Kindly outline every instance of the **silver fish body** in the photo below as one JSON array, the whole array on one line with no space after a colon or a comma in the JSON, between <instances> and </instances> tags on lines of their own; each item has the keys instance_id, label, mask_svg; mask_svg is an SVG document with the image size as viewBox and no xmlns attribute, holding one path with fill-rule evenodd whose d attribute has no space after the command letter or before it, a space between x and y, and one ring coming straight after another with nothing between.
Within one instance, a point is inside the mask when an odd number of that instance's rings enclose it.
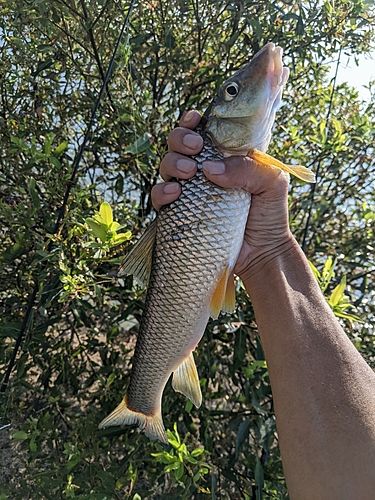
<instances>
[{"instance_id":1,"label":"silver fish body","mask_svg":"<svg viewBox=\"0 0 375 500\"><path fill-rule=\"evenodd\" d=\"M153 256L152 267L143 316L134 357L132 374L127 395L127 404L130 409L149 415L160 411L162 391L171 374L194 349L202 337L210 315L210 299L225 269L233 269L242 245L245 227L250 205L250 195L241 189L221 189L207 180L200 169L195 177L187 181L181 181L182 191L179 199L161 211L157 219L156 243ZM204 147L201 153L196 159L199 165L202 160L222 158L206 137Z\"/></svg>"}]
</instances>

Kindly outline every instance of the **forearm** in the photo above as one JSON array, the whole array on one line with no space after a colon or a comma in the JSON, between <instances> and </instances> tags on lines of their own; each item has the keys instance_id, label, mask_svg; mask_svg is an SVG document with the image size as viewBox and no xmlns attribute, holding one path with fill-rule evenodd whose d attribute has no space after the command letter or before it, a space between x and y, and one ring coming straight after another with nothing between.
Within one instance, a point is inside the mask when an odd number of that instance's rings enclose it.
<instances>
[{"instance_id":1,"label":"forearm","mask_svg":"<svg viewBox=\"0 0 375 500\"><path fill-rule=\"evenodd\" d=\"M331 312L309 268L306 258L294 241L285 245L282 254L270 260L260 261L243 280L251 297L268 365L274 401L281 452L289 491L292 499L365 500L374 498L375 484L375 375L354 347Z\"/></svg>"}]
</instances>

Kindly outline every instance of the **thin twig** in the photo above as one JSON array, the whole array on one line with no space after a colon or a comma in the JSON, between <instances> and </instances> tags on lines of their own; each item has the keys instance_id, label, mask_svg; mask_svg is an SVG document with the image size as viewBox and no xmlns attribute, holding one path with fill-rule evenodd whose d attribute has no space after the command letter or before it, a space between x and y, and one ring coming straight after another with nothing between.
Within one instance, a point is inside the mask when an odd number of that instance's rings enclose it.
<instances>
[{"instance_id":1,"label":"thin twig","mask_svg":"<svg viewBox=\"0 0 375 500\"><path fill-rule=\"evenodd\" d=\"M326 131L326 137L323 146L327 143L328 137L328 124L332 109L334 93L335 93L336 87L337 76L341 58L342 46L340 47L333 83L328 109L325 121ZM305 251L308 232L314 203L314 198L317 186L317 182L312 185L310 197L310 201L306 223L304 230L302 242L301 247ZM322 162L323 160L319 159L316 170L316 175L317 181L319 175Z\"/></svg>"},{"instance_id":2,"label":"thin twig","mask_svg":"<svg viewBox=\"0 0 375 500\"><path fill-rule=\"evenodd\" d=\"M102 80L104 83L105 76L97 45L95 39L92 28L91 20L90 19L85 2L84 0L80 0L81 6L82 7L85 24L85 28L87 31L94 55L94 58L97 64L98 69ZM106 92L111 105L114 110L115 107L107 84L106 88Z\"/></svg>"}]
</instances>

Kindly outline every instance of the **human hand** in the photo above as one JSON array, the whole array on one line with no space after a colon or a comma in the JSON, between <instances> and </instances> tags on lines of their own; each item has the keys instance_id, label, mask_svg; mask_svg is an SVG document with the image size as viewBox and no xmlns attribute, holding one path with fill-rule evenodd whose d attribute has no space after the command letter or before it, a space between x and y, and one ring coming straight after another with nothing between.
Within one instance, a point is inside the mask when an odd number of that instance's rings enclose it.
<instances>
[{"instance_id":1,"label":"human hand","mask_svg":"<svg viewBox=\"0 0 375 500\"><path fill-rule=\"evenodd\" d=\"M203 172L210 181L223 188L241 188L252 194L251 206L245 232L243 245L235 267L234 272L244 280L254 272L255 268L278 255L294 241L289 229L287 196L288 192L288 176L278 168L261 166L248 157L240 156L227 157L222 161L207 161L203 163ZM169 151L162 160L160 167L160 174L165 181L153 187L151 194L153 204L157 211L163 206L176 200L181 192L181 185L172 179L188 179L194 176L197 170L195 160L188 156L198 154L203 146L203 139L193 130L200 122L200 114L195 111L190 111L181 118L179 126L168 135L168 143Z\"/></svg>"}]
</instances>

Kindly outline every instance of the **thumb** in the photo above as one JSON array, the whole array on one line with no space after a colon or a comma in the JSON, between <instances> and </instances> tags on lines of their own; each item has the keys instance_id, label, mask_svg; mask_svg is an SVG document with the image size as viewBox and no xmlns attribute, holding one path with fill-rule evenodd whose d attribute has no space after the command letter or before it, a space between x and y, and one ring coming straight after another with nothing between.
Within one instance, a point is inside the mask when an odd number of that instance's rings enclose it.
<instances>
[{"instance_id":1,"label":"thumb","mask_svg":"<svg viewBox=\"0 0 375 500\"><path fill-rule=\"evenodd\" d=\"M274 167L267 167L259 164L255 161L248 157L242 156L232 156L220 161L206 161L202 164L204 173L209 180L220 187L227 188L241 188L252 194L258 195L268 192L273 195L287 192L288 186L288 176L278 169Z\"/></svg>"}]
</instances>

